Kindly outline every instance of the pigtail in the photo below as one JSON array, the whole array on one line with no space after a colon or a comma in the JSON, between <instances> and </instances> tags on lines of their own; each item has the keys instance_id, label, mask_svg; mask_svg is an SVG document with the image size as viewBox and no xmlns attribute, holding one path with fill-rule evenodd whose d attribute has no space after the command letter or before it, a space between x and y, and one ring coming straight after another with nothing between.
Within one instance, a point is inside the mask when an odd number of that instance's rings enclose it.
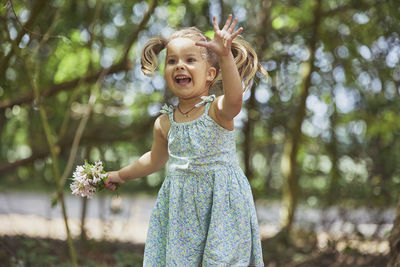
<instances>
[{"instance_id":1,"label":"pigtail","mask_svg":"<svg viewBox=\"0 0 400 267\"><path fill-rule=\"evenodd\" d=\"M257 55L255 51L251 48L250 44L243 39L238 37L232 41L231 50L242 81L244 82L244 92L248 91L250 88L254 77L258 70L262 74L268 79L268 73L260 63Z\"/></svg>"},{"instance_id":2,"label":"pigtail","mask_svg":"<svg viewBox=\"0 0 400 267\"><path fill-rule=\"evenodd\" d=\"M158 59L157 57L160 52L165 48L168 42L167 40L161 37L153 37L155 38L150 38L145 45L145 46L142 52L141 59L141 65L142 65L141 69L144 74L148 76L152 76L155 70L158 66Z\"/></svg>"}]
</instances>

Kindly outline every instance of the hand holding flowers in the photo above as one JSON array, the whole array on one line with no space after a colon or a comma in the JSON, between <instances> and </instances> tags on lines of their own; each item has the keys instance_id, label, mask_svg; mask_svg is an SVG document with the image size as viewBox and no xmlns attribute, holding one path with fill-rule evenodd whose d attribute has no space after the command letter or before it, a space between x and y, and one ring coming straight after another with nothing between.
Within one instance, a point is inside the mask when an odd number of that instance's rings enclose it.
<instances>
[{"instance_id":1,"label":"hand holding flowers","mask_svg":"<svg viewBox=\"0 0 400 267\"><path fill-rule=\"evenodd\" d=\"M96 164L89 164L86 160L84 165L77 166L72 178L73 182L69 185L72 191L72 194L77 195L83 197L92 198L94 194L104 189L106 185L105 183L107 179L108 175L103 168L103 163L100 161L94 163ZM115 190L119 185L111 184Z\"/></svg>"},{"instance_id":2,"label":"hand holding flowers","mask_svg":"<svg viewBox=\"0 0 400 267\"><path fill-rule=\"evenodd\" d=\"M125 183L125 179L124 181L120 176L118 171L112 171L107 173L108 175L107 179L104 181L105 185L106 188L113 191L117 189L119 185Z\"/></svg>"}]
</instances>

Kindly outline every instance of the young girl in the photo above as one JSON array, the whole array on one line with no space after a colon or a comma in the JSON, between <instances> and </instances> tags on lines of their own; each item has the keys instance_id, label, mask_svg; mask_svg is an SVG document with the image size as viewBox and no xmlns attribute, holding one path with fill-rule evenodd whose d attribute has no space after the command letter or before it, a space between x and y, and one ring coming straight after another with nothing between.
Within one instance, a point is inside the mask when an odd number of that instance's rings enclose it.
<instances>
[{"instance_id":1,"label":"young girl","mask_svg":"<svg viewBox=\"0 0 400 267\"><path fill-rule=\"evenodd\" d=\"M165 79L169 88L179 99L179 104L175 107L165 105L154 125L154 142L150 151L146 153L135 162L117 171L109 172L106 187L111 190L116 190L113 183L122 184L128 180L148 175L162 168L169 159L169 168L151 215L144 256L143 266L264 266L257 220L251 189L247 179L240 168L236 155L234 127L234 117L241 111L243 90L242 80L246 90L251 86L251 81L257 70L267 75L266 71L262 68L254 51L242 40L235 39L244 29L235 30L236 23L231 14L221 30L213 17L215 37L211 40L195 28L188 28L176 32L167 40L159 37L150 39L144 49L142 56L142 71L150 76L157 67L157 54L166 47ZM209 88L222 78L223 96L209 95Z\"/></svg>"}]
</instances>

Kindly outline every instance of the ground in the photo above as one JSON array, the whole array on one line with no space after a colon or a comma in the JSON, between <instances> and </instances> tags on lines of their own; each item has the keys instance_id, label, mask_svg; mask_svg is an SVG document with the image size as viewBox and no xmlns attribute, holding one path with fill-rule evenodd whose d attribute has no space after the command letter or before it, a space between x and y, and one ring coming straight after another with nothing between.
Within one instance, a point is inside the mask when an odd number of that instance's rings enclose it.
<instances>
[{"instance_id":1,"label":"ground","mask_svg":"<svg viewBox=\"0 0 400 267\"><path fill-rule=\"evenodd\" d=\"M269 267L277 267L281 266L296 267L325 267L323 266L342 267L350 266L381 267L387 265L387 254L364 254L355 249L348 247L339 252L335 249L336 245L332 243L328 247L323 250L318 249L316 245L316 239L310 235L298 236L289 243L285 243L277 238L266 239L262 241L265 265ZM23 236L0 236L0 266L72 266L69 257L67 243L61 240L32 238ZM90 240L85 242L79 241L75 241L80 266L134 266L142 266L144 246L130 243Z\"/></svg>"},{"instance_id":2,"label":"ground","mask_svg":"<svg viewBox=\"0 0 400 267\"><path fill-rule=\"evenodd\" d=\"M0 239L0 266L72 266L69 256L69 250L66 242L61 240L32 238L21 236L2 236ZM81 242L75 241L80 266L114 266L119 267L128 266L137 267L142 266L144 245L138 245L130 243L103 241L91 241Z\"/></svg>"}]
</instances>

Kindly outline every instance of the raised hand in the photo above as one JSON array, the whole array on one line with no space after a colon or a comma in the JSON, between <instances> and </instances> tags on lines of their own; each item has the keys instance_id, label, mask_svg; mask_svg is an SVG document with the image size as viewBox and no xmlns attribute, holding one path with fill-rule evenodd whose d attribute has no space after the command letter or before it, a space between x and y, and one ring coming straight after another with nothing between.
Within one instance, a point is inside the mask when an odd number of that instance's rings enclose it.
<instances>
[{"instance_id":1,"label":"raised hand","mask_svg":"<svg viewBox=\"0 0 400 267\"><path fill-rule=\"evenodd\" d=\"M196 45L204 47L210 49L219 56L228 56L231 51L231 46L233 39L237 37L243 30L242 26L238 30L234 31L237 23L237 18L232 20L232 14L230 14L223 28L221 29L219 28L218 23L215 16L213 17L214 37L210 42L200 41L196 42Z\"/></svg>"}]
</instances>

